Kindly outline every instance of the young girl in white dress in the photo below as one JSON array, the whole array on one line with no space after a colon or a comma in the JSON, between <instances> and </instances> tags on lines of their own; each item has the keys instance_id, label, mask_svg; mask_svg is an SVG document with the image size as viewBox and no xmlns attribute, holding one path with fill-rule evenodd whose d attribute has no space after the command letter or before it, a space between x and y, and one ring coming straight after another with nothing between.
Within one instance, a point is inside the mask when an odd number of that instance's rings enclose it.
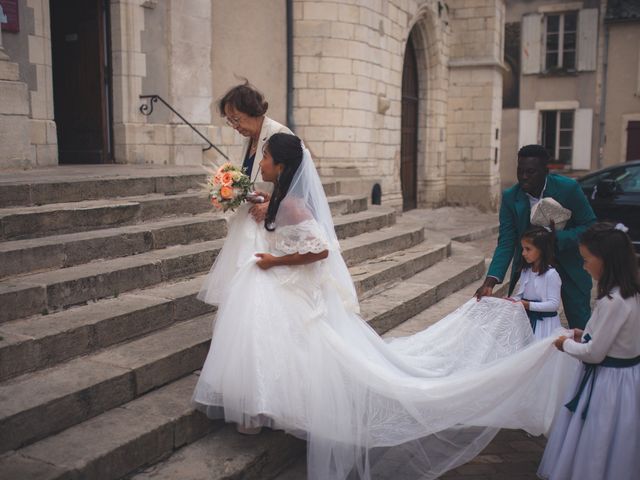
<instances>
[{"instance_id":1,"label":"young girl in white dress","mask_svg":"<svg viewBox=\"0 0 640 480\"><path fill-rule=\"evenodd\" d=\"M519 287L512 299L522 303L527 312L536 339L542 339L548 337L561 326L558 311L561 300L561 280L557 271L553 268L554 258L554 236L552 231L542 227L533 227L524 233L521 239L522 254L524 262L519 281Z\"/></svg>"},{"instance_id":2,"label":"young girl in white dress","mask_svg":"<svg viewBox=\"0 0 640 480\"><path fill-rule=\"evenodd\" d=\"M589 228L581 238L579 248L584 261L584 267L597 283L597 303L584 330L574 329L573 337L561 336L554 342L557 348L582 361L583 366L570 391L569 401L557 416L538 472L541 478L553 480L637 480L640 476L640 282L636 257L625 227L621 224L599 223Z\"/></svg>"},{"instance_id":3,"label":"young girl in white dress","mask_svg":"<svg viewBox=\"0 0 640 480\"><path fill-rule=\"evenodd\" d=\"M528 319L522 306L496 298L472 299L425 331L406 337L382 339L359 314L359 304L354 285L342 256L326 196L310 153L296 136L276 133L267 141L261 165L263 178L275 184L264 222L257 223L241 206L230 225L225 243L198 297L218 306L211 346L193 395L194 403L208 414L247 428L268 427L282 429L308 441L308 478L314 480L344 480L354 471L361 478L409 478L432 479L478 455L501 427L522 428L537 436L547 431L562 397L562 378L565 368L577 368L577 362L556 350L550 342L535 342Z\"/></svg>"}]
</instances>

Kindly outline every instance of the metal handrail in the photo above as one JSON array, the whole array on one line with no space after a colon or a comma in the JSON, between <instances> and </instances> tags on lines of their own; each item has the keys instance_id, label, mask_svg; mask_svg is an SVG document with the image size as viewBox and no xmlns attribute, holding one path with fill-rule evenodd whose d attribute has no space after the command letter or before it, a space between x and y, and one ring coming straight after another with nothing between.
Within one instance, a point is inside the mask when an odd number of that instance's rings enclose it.
<instances>
[{"instance_id":1,"label":"metal handrail","mask_svg":"<svg viewBox=\"0 0 640 480\"><path fill-rule=\"evenodd\" d=\"M208 147L202 149L206 151L213 148L228 161L229 157L224 153L178 112L159 95L154 94L152 95L140 95L139 98L145 100L149 99L149 103L143 103L140 107L140 113L148 117L153 111L153 105L159 100L172 112L176 115L208 144Z\"/></svg>"}]
</instances>

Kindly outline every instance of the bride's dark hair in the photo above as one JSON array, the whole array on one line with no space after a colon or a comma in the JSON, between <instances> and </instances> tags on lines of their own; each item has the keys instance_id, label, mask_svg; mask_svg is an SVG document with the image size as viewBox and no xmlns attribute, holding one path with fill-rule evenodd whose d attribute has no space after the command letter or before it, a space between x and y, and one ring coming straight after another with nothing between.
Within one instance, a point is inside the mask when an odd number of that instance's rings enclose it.
<instances>
[{"instance_id":1,"label":"bride's dark hair","mask_svg":"<svg viewBox=\"0 0 640 480\"><path fill-rule=\"evenodd\" d=\"M265 147L272 156L274 164L278 165L280 164L284 165L284 169L275 183L274 190L266 214L264 223L267 231L275 231L275 219L281 202L287 194L294 176L302 161L303 155L302 142L297 136L284 133L276 133L270 137Z\"/></svg>"}]
</instances>

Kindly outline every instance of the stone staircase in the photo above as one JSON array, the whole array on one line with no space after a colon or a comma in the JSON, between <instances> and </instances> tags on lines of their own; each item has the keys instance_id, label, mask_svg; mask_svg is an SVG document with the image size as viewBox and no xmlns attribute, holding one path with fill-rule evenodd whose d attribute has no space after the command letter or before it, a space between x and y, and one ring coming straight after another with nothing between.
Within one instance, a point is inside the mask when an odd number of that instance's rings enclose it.
<instances>
[{"instance_id":1,"label":"stone staircase","mask_svg":"<svg viewBox=\"0 0 640 480\"><path fill-rule=\"evenodd\" d=\"M210 421L190 406L190 398L209 345L215 309L196 300L200 285L221 247L226 233L226 218L212 212L200 186L205 177L200 169L125 169L119 166L116 174L105 168L67 173L61 168L45 179L34 172L0 181L0 479L116 479L125 477L178 479L271 479L304 452L304 443L280 432L267 432L255 437L239 436L231 425ZM424 223L409 215L398 217L394 209L368 205L365 196L340 194L337 183L324 185L334 215L337 232L359 296L363 317L382 335L482 276L485 268L484 256L471 246L452 241L447 234L424 229Z\"/></svg>"}]
</instances>

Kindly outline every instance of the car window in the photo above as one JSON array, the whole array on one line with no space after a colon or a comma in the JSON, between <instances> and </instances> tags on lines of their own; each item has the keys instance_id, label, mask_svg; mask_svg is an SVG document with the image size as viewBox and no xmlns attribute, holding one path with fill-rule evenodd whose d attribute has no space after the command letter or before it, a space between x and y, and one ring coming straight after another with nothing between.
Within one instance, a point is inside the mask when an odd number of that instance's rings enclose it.
<instances>
[{"instance_id":1,"label":"car window","mask_svg":"<svg viewBox=\"0 0 640 480\"><path fill-rule=\"evenodd\" d=\"M640 193L640 166L632 166L624 169L621 173L616 179L620 190L625 193Z\"/></svg>"},{"instance_id":2,"label":"car window","mask_svg":"<svg viewBox=\"0 0 640 480\"><path fill-rule=\"evenodd\" d=\"M608 171L585 179L580 182L581 187L589 189L593 188L600 181L606 179L615 179L620 176L622 172L619 168L614 170Z\"/></svg>"}]
</instances>

